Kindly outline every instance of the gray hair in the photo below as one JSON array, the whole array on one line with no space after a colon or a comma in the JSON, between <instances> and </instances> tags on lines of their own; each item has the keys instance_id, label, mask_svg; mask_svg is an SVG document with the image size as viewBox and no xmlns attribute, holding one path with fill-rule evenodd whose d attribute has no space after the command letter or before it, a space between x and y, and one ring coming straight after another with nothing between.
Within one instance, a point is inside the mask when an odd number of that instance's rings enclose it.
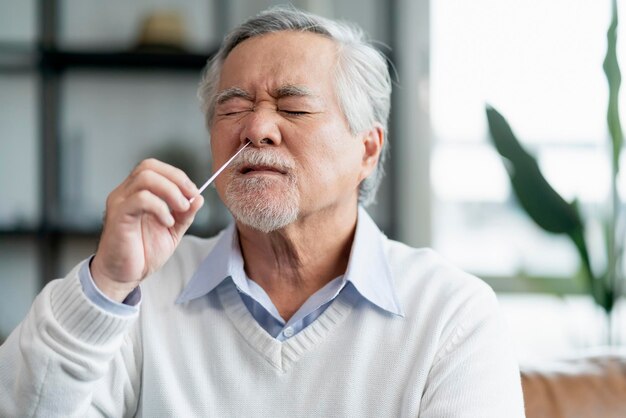
<instances>
[{"instance_id":1,"label":"gray hair","mask_svg":"<svg viewBox=\"0 0 626 418\"><path fill-rule=\"evenodd\" d=\"M335 21L289 7L278 7L268 9L232 30L225 38L218 52L209 62L204 72L198 91L198 96L206 119L207 127L211 125L215 109L215 102L220 75L225 60L231 51L239 44L248 39L270 33L282 31L296 31L316 33L334 40L338 46L337 65L335 75L337 98L353 135L373 127L375 123L380 123L386 135L390 108L391 79L387 65L386 57L367 40L363 31L357 26L342 22ZM377 166L373 172L359 184L359 203L365 206L375 201L375 195L384 174L383 165L388 153L388 141L385 140Z\"/></svg>"}]
</instances>

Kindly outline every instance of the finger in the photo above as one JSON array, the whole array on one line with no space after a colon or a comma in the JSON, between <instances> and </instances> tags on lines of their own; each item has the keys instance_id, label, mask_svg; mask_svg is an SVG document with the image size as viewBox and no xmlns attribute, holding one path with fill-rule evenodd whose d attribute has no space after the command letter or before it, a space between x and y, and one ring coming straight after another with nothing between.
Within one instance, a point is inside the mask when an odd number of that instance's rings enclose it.
<instances>
[{"instance_id":1,"label":"finger","mask_svg":"<svg viewBox=\"0 0 626 418\"><path fill-rule=\"evenodd\" d=\"M169 228L175 225L175 220L169 209L168 205L161 198L147 190L141 190L134 194L127 199L127 207L125 213L132 216L138 216L147 213L152 214L164 226Z\"/></svg>"},{"instance_id":2,"label":"finger","mask_svg":"<svg viewBox=\"0 0 626 418\"><path fill-rule=\"evenodd\" d=\"M204 199L202 196L198 196L191 204L191 206L189 210L183 213L173 213L175 221L175 225L174 230L178 236L182 236L192 224L195 217L198 212L204 203Z\"/></svg>"},{"instance_id":3,"label":"finger","mask_svg":"<svg viewBox=\"0 0 626 418\"><path fill-rule=\"evenodd\" d=\"M188 210L190 205L188 200L177 184L173 182L168 178L159 173L149 169L146 169L134 175L132 179L127 185L126 192L128 195L132 195L142 190L146 190L162 199L173 211L184 212Z\"/></svg>"},{"instance_id":4,"label":"finger","mask_svg":"<svg viewBox=\"0 0 626 418\"><path fill-rule=\"evenodd\" d=\"M160 161L154 158L150 158L142 161L135 169L131 175L135 175L145 170L150 170L160 174L168 179L178 186L184 195L188 198L190 198L198 194L198 190L196 186L189 178L184 171L178 168Z\"/></svg>"}]
</instances>

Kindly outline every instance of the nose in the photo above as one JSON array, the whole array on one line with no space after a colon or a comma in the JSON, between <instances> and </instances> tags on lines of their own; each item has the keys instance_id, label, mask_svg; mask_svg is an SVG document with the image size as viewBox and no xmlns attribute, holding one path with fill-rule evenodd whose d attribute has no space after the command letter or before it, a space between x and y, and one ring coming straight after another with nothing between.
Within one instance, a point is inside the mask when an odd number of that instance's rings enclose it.
<instances>
[{"instance_id":1,"label":"nose","mask_svg":"<svg viewBox=\"0 0 626 418\"><path fill-rule=\"evenodd\" d=\"M249 113L243 122L244 126L241 132L240 138L241 144L251 141L253 146L258 147L279 146L282 140L278 123L277 116L271 109L261 109L257 108Z\"/></svg>"}]
</instances>

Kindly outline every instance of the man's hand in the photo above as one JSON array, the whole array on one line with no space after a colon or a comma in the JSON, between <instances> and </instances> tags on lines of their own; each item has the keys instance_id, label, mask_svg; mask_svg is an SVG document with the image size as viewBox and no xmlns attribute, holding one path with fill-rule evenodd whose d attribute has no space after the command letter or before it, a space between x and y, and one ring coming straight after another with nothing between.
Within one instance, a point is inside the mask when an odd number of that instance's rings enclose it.
<instances>
[{"instance_id":1,"label":"man's hand","mask_svg":"<svg viewBox=\"0 0 626 418\"><path fill-rule=\"evenodd\" d=\"M198 190L183 171L154 159L149 159L141 162L133 171L107 198L104 225L99 245L90 267L92 276L99 289L110 298L121 302L146 277L161 267L173 253L203 203L203 197L198 195ZM195 196L194 202L190 204L189 199Z\"/></svg>"}]
</instances>

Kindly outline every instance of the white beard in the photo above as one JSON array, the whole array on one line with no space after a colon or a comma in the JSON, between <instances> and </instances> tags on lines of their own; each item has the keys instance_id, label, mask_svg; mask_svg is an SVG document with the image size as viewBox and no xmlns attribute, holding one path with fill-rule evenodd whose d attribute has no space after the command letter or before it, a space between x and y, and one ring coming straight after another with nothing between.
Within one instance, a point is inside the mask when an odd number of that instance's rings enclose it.
<instances>
[{"instance_id":1,"label":"white beard","mask_svg":"<svg viewBox=\"0 0 626 418\"><path fill-rule=\"evenodd\" d=\"M232 176L225 192L224 202L237 221L258 230L267 233L280 229L296 221L299 213L299 195L296 185L295 176L290 172L278 178L271 176L253 176L247 177L239 174L239 167L246 162L250 162L285 167L284 163L280 165L273 155L261 152L249 153L244 152L243 157L232 169Z\"/></svg>"}]
</instances>

